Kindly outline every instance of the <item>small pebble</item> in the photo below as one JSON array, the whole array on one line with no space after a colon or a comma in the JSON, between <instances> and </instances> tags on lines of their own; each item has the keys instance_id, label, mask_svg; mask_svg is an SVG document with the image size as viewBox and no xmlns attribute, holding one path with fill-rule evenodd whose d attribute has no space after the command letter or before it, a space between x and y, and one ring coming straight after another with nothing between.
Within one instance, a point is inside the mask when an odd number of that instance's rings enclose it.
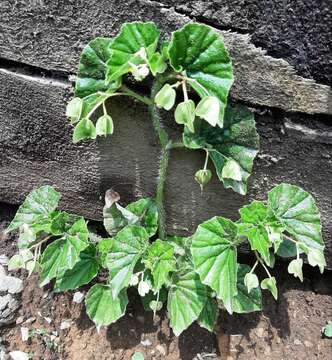
<instances>
[{"instance_id":1,"label":"small pebble","mask_svg":"<svg viewBox=\"0 0 332 360\"><path fill-rule=\"evenodd\" d=\"M21 327L21 338L23 342L27 341L29 338L29 329L26 327Z\"/></svg>"},{"instance_id":2,"label":"small pebble","mask_svg":"<svg viewBox=\"0 0 332 360\"><path fill-rule=\"evenodd\" d=\"M152 345L152 344L151 340L147 338L147 339L141 341L141 343L142 345L147 347Z\"/></svg>"},{"instance_id":3,"label":"small pebble","mask_svg":"<svg viewBox=\"0 0 332 360\"><path fill-rule=\"evenodd\" d=\"M166 352L163 346L159 344L156 346L156 350L160 353L165 356L166 354Z\"/></svg>"},{"instance_id":4,"label":"small pebble","mask_svg":"<svg viewBox=\"0 0 332 360\"><path fill-rule=\"evenodd\" d=\"M65 320L61 322L60 326L60 330L62 330L69 329L71 326L72 321L69 319L67 320Z\"/></svg>"},{"instance_id":5,"label":"small pebble","mask_svg":"<svg viewBox=\"0 0 332 360\"><path fill-rule=\"evenodd\" d=\"M8 255L2 254L0 256L0 264L3 265L7 266L9 259L7 256Z\"/></svg>"},{"instance_id":6,"label":"small pebble","mask_svg":"<svg viewBox=\"0 0 332 360\"><path fill-rule=\"evenodd\" d=\"M294 341L294 345L298 345L296 346L302 345L302 342L300 340L296 339Z\"/></svg>"},{"instance_id":7,"label":"small pebble","mask_svg":"<svg viewBox=\"0 0 332 360\"><path fill-rule=\"evenodd\" d=\"M84 298L84 293L77 291L79 292L75 292L73 296L73 302L78 303L78 304L82 302Z\"/></svg>"},{"instance_id":8,"label":"small pebble","mask_svg":"<svg viewBox=\"0 0 332 360\"><path fill-rule=\"evenodd\" d=\"M255 332L257 336L257 337L262 338L264 335L264 328L260 327L256 329Z\"/></svg>"}]
</instances>

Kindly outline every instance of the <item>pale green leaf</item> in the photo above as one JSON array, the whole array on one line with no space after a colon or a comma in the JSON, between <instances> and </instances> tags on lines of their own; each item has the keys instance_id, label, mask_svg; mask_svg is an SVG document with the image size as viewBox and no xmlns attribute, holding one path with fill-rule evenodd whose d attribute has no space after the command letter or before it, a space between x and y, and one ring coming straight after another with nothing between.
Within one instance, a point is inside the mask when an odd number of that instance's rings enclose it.
<instances>
[{"instance_id":1,"label":"pale green leaf","mask_svg":"<svg viewBox=\"0 0 332 360\"><path fill-rule=\"evenodd\" d=\"M168 111L169 110L173 107L175 102L176 94L175 90L169 84L165 84L158 92L155 97L154 100L157 106L157 107L162 108Z\"/></svg>"},{"instance_id":2,"label":"pale green leaf","mask_svg":"<svg viewBox=\"0 0 332 360\"><path fill-rule=\"evenodd\" d=\"M209 286L216 292L218 297L222 300L226 309L231 313L232 309L231 305L232 299L237 293L236 280L237 282L237 252L235 243L237 236L237 226L230 220L220 217L215 217L198 226L197 230L192 237L191 251L196 272L198 273L203 283Z\"/></svg>"},{"instance_id":3,"label":"pale green leaf","mask_svg":"<svg viewBox=\"0 0 332 360\"><path fill-rule=\"evenodd\" d=\"M167 305L168 313L170 320L170 324L175 335L178 336L196 320L197 320L204 307L207 300L207 289L201 282L198 276L191 267L185 267L172 275L172 285L169 290Z\"/></svg>"},{"instance_id":4,"label":"pale green leaf","mask_svg":"<svg viewBox=\"0 0 332 360\"><path fill-rule=\"evenodd\" d=\"M131 360L144 360L144 355L140 352L135 352L131 358Z\"/></svg>"},{"instance_id":5,"label":"pale green leaf","mask_svg":"<svg viewBox=\"0 0 332 360\"><path fill-rule=\"evenodd\" d=\"M205 328L212 333L214 329L218 318L219 311L218 307L217 302L216 300L210 297L209 296L198 318L198 322L200 326Z\"/></svg>"},{"instance_id":6,"label":"pale green leaf","mask_svg":"<svg viewBox=\"0 0 332 360\"><path fill-rule=\"evenodd\" d=\"M185 71L187 77L191 80L190 84L201 97L210 96L216 96L220 102L219 124L222 126L223 116L227 101L229 91L233 82L233 76L231 60L225 47L223 40L219 34L210 27L202 24L194 23L189 23L179 30L174 32L168 49L171 65L175 71L180 72Z\"/></svg>"},{"instance_id":7,"label":"pale green leaf","mask_svg":"<svg viewBox=\"0 0 332 360\"><path fill-rule=\"evenodd\" d=\"M175 111L175 120L178 124L182 124L186 126L192 133L196 130L194 129L195 111L195 104L192 100L188 100L178 104Z\"/></svg>"},{"instance_id":8,"label":"pale green leaf","mask_svg":"<svg viewBox=\"0 0 332 360\"><path fill-rule=\"evenodd\" d=\"M247 288L247 292L250 293L252 289L257 288L259 285L259 281L257 275L253 273L247 272L244 278L244 283Z\"/></svg>"},{"instance_id":9,"label":"pale green leaf","mask_svg":"<svg viewBox=\"0 0 332 360\"><path fill-rule=\"evenodd\" d=\"M131 68L131 64L138 65L147 62L147 58L151 58L156 49L159 38L159 31L154 23L150 22L134 22L130 23L126 23L122 25L120 32L113 40L110 46L111 50L111 55L107 63L107 81L113 81L125 74L129 72Z\"/></svg>"},{"instance_id":10,"label":"pale green leaf","mask_svg":"<svg viewBox=\"0 0 332 360\"><path fill-rule=\"evenodd\" d=\"M291 261L288 266L288 271L289 273L294 275L294 277L298 277L303 283L303 271L302 273L303 260L301 259L295 259Z\"/></svg>"},{"instance_id":11,"label":"pale green leaf","mask_svg":"<svg viewBox=\"0 0 332 360\"><path fill-rule=\"evenodd\" d=\"M276 301L278 297L278 292L276 284L276 279L273 277L269 278L267 278L263 280L262 280L261 284L261 288L267 290L269 290L275 299Z\"/></svg>"},{"instance_id":12,"label":"pale green leaf","mask_svg":"<svg viewBox=\"0 0 332 360\"><path fill-rule=\"evenodd\" d=\"M254 311L258 311L262 310L262 297L260 288L258 287L253 288L249 293L247 287L245 284L245 279L246 275L250 272L250 268L248 265L238 264L237 281L237 295L233 298L232 303L232 307L234 312L239 313L249 313Z\"/></svg>"},{"instance_id":13,"label":"pale green leaf","mask_svg":"<svg viewBox=\"0 0 332 360\"><path fill-rule=\"evenodd\" d=\"M81 286L89 283L97 274L99 269L99 265L98 261L96 257L96 250L94 246L90 245L79 254L79 258L73 268L65 272L58 277L55 286L55 290L62 291L73 290Z\"/></svg>"},{"instance_id":14,"label":"pale green leaf","mask_svg":"<svg viewBox=\"0 0 332 360\"><path fill-rule=\"evenodd\" d=\"M322 274L326 265L326 262L323 251L317 250L318 249L314 249L310 248L308 253L307 255L309 264L314 267L314 266L318 266L320 270L320 271Z\"/></svg>"},{"instance_id":15,"label":"pale green leaf","mask_svg":"<svg viewBox=\"0 0 332 360\"><path fill-rule=\"evenodd\" d=\"M213 127L205 121L198 118L195 121L195 133L191 133L186 127L183 136L183 141L185 146L192 149L196 149L205 148L209 150L209 155L213 162L218 176L226 188L231 188L235 191L243 195L247 193L247 181L251 173L254 159L258 153L259 145L259 137L255 127L255 122L253 114L245 107L240 105L234 106L228 105L225 112L223 129L217 127ZM224 170L224 174L228 177L223 176L223 170L226 165L229 169ZM235 161L238 166L233 165Z\"/></svg>"},{"instance_id":16,"label":"pale green leaf","mask_svg":"<svg viewBox=\"0 0 332 360\"><path fill-rule=\"evenodd\" d=\"M84 118L75 126L73 134L73 143L75 144L82 140L89 139L95 139L96 137L96 131L95 127L93 123L90 119L86 118Z\"/></svg>"},{"instance_id":17,"label":"pale green leaf","mask_svg":"<svg viewBox=\"0 0 332 360\"><path fill-rule=\"evenodd\" d=\"M211 126L215 127L217 124L219 120L220 107L220 103L217 97L211 96L206 96L201 99L196 108L196 115L202 118L208 122Z\"/></svg>"},{"instance_id":18,"label":"pale green leaf","mask_svg":"<svg viewBox=\"0 0 332 360\"><path fill-rule=\"evenodd\" d=\"M167 69L167 65L164 60L161 54L157 52L153 54L149 60L149 63L150 69L153 75L155 76L159 73L163 73Z\"/></svg>"},{"instance_id":19,"label":"pale green leaf","mask_svg":"<svg viewBox=\"0 0 332 360\"><path fill-rule=\"evenodd\" d=\"M329 338L332 338L332 321L327 321L327 324L323 327L322 331L323 335Z\"/></svg>"},{"instance_id":20,"label":"pale green leaf","mask_svg":"<svg viewBox=\"0 0 332 360\"><path fill-rule=\"evenodd\" d=\"M25 224L30 225L35 225L33 224L42 225L45 231L49 228L51 221L51 213L55 210L58 205L61 196L53 187L46 185L33 191L28 195L23 203L19 208L14 218L7 228L7 232L17 229Z\"/></svg>"},{"instance_id":21,"label":"pale green leaf","mask_svg":"<svg viewBox=\"0 0 332 360\"><path fill-rule=\"evenodd\" d=\"M284 226L287 232L291 234L294 239L307 245L308 247L322 251L324 248L321 232L321 224L319 211L312 196L298 186L287 184L280 184L271 190L268 195L268 205L276 217Z\"/></svg>"},{"instance_id":22,"label":"pale green leaf","mask_svg":"<svg viewBox=\"0 0 332 360\"><path fill-rule=\"evenodd\" d=\"M175 269L175 264L174 251L172 246L166 242L161 240L157 239L148 248L143 260L146 268L150 269L153 277L153 281L155 290L158 291L167 281L169 277L169 273Z\"/></svg>"},{"instance_id":23,"label":"pale green leaf","mask_svg":"<svg viewBox=\"0 0 332 360\"><path fill-rule=\"evenodd\" d=\"M66 116L70 118L71 119L71 123L73 124L79 121L81 115L83 104L83 102L81 98L75 97L67 104L66 111Z\"/></svg>"},{"instance_id":24,"label":"pale green leaf","mask_svg":"<svg viewBox=\"0 0 332 360\"><path fill-rule=\"evenodd\" d=\"M113 298L112 293L112 289L108 286L100 284L95 284L88 292L85 299L86 311L90 319L98 326L107 326L116 321L125 314L126 307L128 303L127 293L124 289L118 294L116 298Z\"/></svg>"},{"instance_id":25,"label":"pale green leaf","mask_svg":"<svg viewBox=\"0 0 332 360\"><path fill-rule=\"evenodd\" d=\"M108 254L106 260L106 264L109 270L110 282L114 298L116 298L122 289L128 287L130 279L133 273L134 268L137 262L142 256L148 246L148 241L149 237L146 231L143 227L135 225L128 225L118 233L114 239L111 251Z\"/></svg>"},{"instance_id":26,"label":"pale green leaf","mask_svg":"<svg viewBox=\"0 0 332 360\"><path fill-rule=\"evenodd\" d=\"M110 115L106 114L105 114L99 118L98 119L96 123L96 135L101 136L105 136L113 134L114 128L113 121Z\"/></svg>"}]
</instances>

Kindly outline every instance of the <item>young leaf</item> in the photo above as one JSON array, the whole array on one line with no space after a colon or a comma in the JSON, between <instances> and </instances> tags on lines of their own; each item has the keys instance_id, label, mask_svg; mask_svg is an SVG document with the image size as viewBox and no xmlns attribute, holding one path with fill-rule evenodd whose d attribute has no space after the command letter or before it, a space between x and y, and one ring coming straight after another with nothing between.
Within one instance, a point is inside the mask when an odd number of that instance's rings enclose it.
<instances>
[{"instance_id":1,"label":"young leaf","mask_svg":"<svg viewBox=\"0 0 332 360\"><path fill-rule=\"evenodd\" d=\"M8 271L16 270L22 268L27 270L31 263L29 263L33 260L34 256L32 252L30 250L26 249L21 249L18 254L16 254L10 258L7 265L8 267Z\"/></svg>"},{"instance_id":2,"label":"young leaf","mask_svg":"<svg viewBox=\"0 0 332 360\"><path fill-rule=\"evenodd\" d=\"M262 257L266 264L270 266L272 265L271 262L270 253L269 249L271 245L266 229L261 225L252 228L246 233L246 237L247 235L252 250L257 250Z\"/></svg>"},{"instance_id":3,"label":"young leaf","mask_svg":"<svg viewBox=\"0 0 332 360\"><path fill-rule=\"evenodd\" d=\"M269 290L275 299L276 301L278 297L278 291L276 285L276 279L273 277L269 278L267 278L263 280L262 280L261 284L261 288L267 290Z\"/></svg>"},{"instance_id":4,"label":"young leaf","mask_svg":"<svg viewBox=\"0 0 332 360\"><path fill-rule=\"evenodd\" d=\"M86 311L90 319L98 326L107 326L116 321L124 315L128 301L127 294L125 290L121 291L115 299L112 295L112 289L108 286L100 284L96 284L92 287L91 287L85 298Z\"/></svg>"},{"instance_id":5,"label":"young leaf","mask_svg":"<svg viewBox=\"0 0 332 360\"><path fill-rule=\"evenodd\" d=\"M232 299L237 293L236 283L237 279L237 254L235 242L237 235L237 226L230 220L220 217L215 217L198 226L197 230L192 237L191 253L192 253L195 270L199 275L202 282L210 287L217 292L217 296L223 301L224 305L228 312L232 313L232 306L231 308Z\"/></svg>"},{"instance_id":6,"label":"young leaf","mask_svg":"<svg viewBox=\"0 0 332 360\"><path fill-rule=\"evenodd\" d=\"M105 114L99 118L98 119L96 123L96 135L101 136L105 136L113 134L114 127L113 122L113 121L110 115Z\"/></svg>"},{"instance_id":7,"label":"young leaf","mask_svg":"<svg viewBox=\"0 0 332 360\"><path fill-rule=\"evenodd\" d=\"M232 300L232 308L234 312L239 313L247 313L255 311L259 311L262 310L262 299L260 287L256 287L249 292L245 283L245 279L246 275L250 272L250 267L247 265L239 264L238 269L237 276L238 274L237 283L237 294Z\"/></svg>"},{"instance_id":8,"label":"young leaf","mask_svg":"<svg viewBox=\"0 0 332 360\"><path fill-rule=\"evenodd\" d=\"M196 320L197 320L204 307L207 300L207 289L201 282L198 276L190 266L182 268L179 272L174 273L172 277L172 285L169 290L167 306L171 326L175 335L178 336Z\"/></svg>"},{"instance_id":9,"label":"young leaf","mask_svg":"<svg viewBox=\"0 0 332 360\"><path fill-rule=\"evenodd\" d=\"M49 230L51 219L50 215L57 207L61 196L53 187L46 185L33 191L28 195L23 203L19 208L14 218L7 228L7 232L17 229L25 224L30 225L36 224L41 226L40 230L44 230L46 232Z\"/></svg>"},{"instance_id":10,"label":"young leaf","mask_svg":"<svg viewBox=\"0 0 332 360\"><path fill-rule=\"evenodd\" d=\"M98 37L89 42L87 46L83 50L81 54L80 59L75 87L75 96L82 97L101 91L107 90L108 86L105 80L106 68L106 63L111 55L110 50L110 45L113 39Z\"/></svg>"},{"instance_id":11,"label":"young leaf","mask_svg":"<svg viewBox=\"0 0 332 360\"><path fill-rule=\"evenodd\" d=\"M82 140L89 139L95 139L96 137L96 131L95 127L93 123L90 119L86 118L83 118L75 127L73 134L73 143L75 144Z\"/></svg>"},{"instance_id":12,"label":"young leaf","mask_svg":"<svg viewBox=\"0 0 332 360\"><path fill-rule=\"evenodd\" d=\"M169 84L165 84L159 91L156 95L154 100L157 106L157 107L162 108L168 111L169 110L174 106L176 95L176 91Z\"/></svg>"},{"instance_id":13,"label":"young leaf","mask_svg":"<svg viewBox=\"0 0 332 360\"><path fill-rule=\"evenodd\" d=\"M150 69L153 75L156 76L158 72L159 73L163 73L167 68L167 65L164 60L161 54L157 52L153 54L149 60L149 63Z\"/></svg>"},{"instance_id":14,"label":"young leaf","mask_svg":"<svg viewBox=\"0 0 332 360\"><path fill-rule=\"evenodd\" d=\"M226 188L231 188L235 191L243 195L247 193L247 180L252 170L253 165L253 161L258 152L259 146L259 137L255 127L255 123L253 115L246 107L237 105L233 107L229 105L225 112L223 129L217 127L213 127L205 121L198 118L195 121L195 133L191 133L186 127L183 135L183 141L185 146L192 149L206 148L209 149L209 154L214 164L218 176ZM226 169L223 174L223 169L226 165L230 168ZM235 167L234 162L238 163L238 167ZM239 176L239 168L240 169L241 179Z\"/></svg>"},{"instance_id":15,"label":"young leaf","mask_svg":"<svg viewBox=\"0 0 332 360\"><path fill-rule=\"evenodd\" d=\"M96 257L96 248L92 245L90 245L79 254L79 258L73 268L60 275L57 279L55 286L55 291L62 291L73 290L81 286L89 283L97 274L99 269L99 265L98 261Z\"/></svg>"},{"instance_id":16,"label":"young leaf","mask_svg":"<svg viewBox=\"0 0 332 360\"><path fill-rule=\"evenodd\" d=\"M169 273L175 269L175 264L174 251L172 246L166 242L158 239L150 245L143 260L146 268L150 269L153 277L153 281L155 290L158 291L166 283L168 279Z\"/></svg>"},{"instance_id":17,"label":"young leaf","mask_svg":"<svg viewBox=\"0 0 332 360\"><path fill-rule=\"evenodd\" d=\"M69 230L72 226L79 218L79 216L73 215L66 212L60 211L58 212L54 212L52 215L52 220L50 228L50 232L54 235L61 235Z\"/></svg>"},{"instance_id":18,"label":"young leaf","mask_svg":"<svg viewBox=\"0 0 332 360\"><path fill-rule=\"evenodd\" d=\"M131 67L130 63L137 65L144 63L148 59L144 59L144 53L149 60L155 51L159 40L159 32L154 23L150 22L143 23L141 22L123 23L119 34L115 37L110 46L111 50L111 55L107 63L107 81L113 81L130 71Z\"/></svg>"},{"instance_id":19,"label":"young leaf","mask_svg":"<svg viewBox=\"0 0 332 360\"><path fill-rule=\"evenodd\" d=\"M301 259L295 259L291 261L288 266L288 271L289 273L294 275L294 277L298 277L303 283L303 271L302 273L303 260Z\"/></svg>"},{"instance_id":20,"label":"young leaf","mask_svg":"<svg viewBox=\"0 0 332 360\"><path fill-rule=\"evenodd\" d=\"M143 227L135 225L128 225L118 233L114 240L111 252L108 253L106 260L106 264L109 270L110 280L110 284L112 288L113 297L116 298L122 289L127 287L133 272L135 266L137 262L142 256L148 245L148 241L149 237L146 231Z\"/></svg>"},{"instance_id":21,"label":"young leaf","mask_svg":"<svg viewBox=\"0 0 332 360\"><path fill-rule=\"evenodd\" d=\"M97 250L99 255L100 263L102 267L107 268L106 259L107 259L107 255L111 250L114 240L115 239L109 238L105 238L107 239L103 239L98 243L97 248Z\"/></svg>"},{"instance_id":22,"label":"young leaf","mask_svg":"<svg viewBox=\"0 0 332 360\"><path fill-rule=\"evenodd\" d=\"M247 289L248 294L250 294L251 290L257 288L259 285L259 281L257 275L253 273L247 272L244 278L244 283Z\"/></svg>"},{"instance_id":23,"label":"young leaf","mask_svg":"<svg viewBox=\"0 0 332 360\"><path fill-rule=\"evenodd\" d=\"M203 97L197 106L196 111L196 115L202 118L208 122L211 126L215 127L217 124L219 120L220 107L220 103L217 97L213 96L205 96L207 97Z\"/></svg>"},{"instance_id":24,"label":"young leaf","mask_svg":"<svg viewBox=\"0 0 332 360\"><path fill-rule=\"evenodd\" d=\"M320 270L320 271L322 274L326 265L326 262L323 251L322 251L315 249L309 249L308 256L308 261L311 266L318 266Z\"/></svg>"},{"instance_id":25,"label":"young leaf","mask_svg":"<svg viewBox=\"0 0 332 360\"><path fill-rule=\"evenodd\" d=\"M195 104L192 100L188 100L178 104L175 111L175 119L178 124L184 124L192 133L195 132L194 126L195 114Z\"/></svg>"},{"instance_id":26,"label":"young leaf","mask_svg":"<svg viewBox=\"0 0 332 360\"><path fill-rule=\"evenodd\" d=\"M72 269L79 259L80 254L88 245L88 231L84 218L79 218L62 238L49 244L42 255L40 263L41 267L41 276L40 274L41 281L40 286L43 286L49 283L52 279L62 275L66 271Z\"/></svg>"},{"instance_id":27,"label":"young leaf","mask_svg":"<svg viewBox=\"0 0 332 360\"><path fill-rule=\"evenodd\" d=\"M324 248L321 232L321 224L319 211L312 196L302 189L294 185L286 184L280 184L271 190L268 195L268 205L276 217L284 226L287 232L291 234L294 239L307 245L308 247L322 251Z\"/></svg>"},{"instance_id":28,"label":"young leaf","mask_svg":"<svg viewBox=\"0 0 332 360\"><path fill-rule=\"evenodd\" d=\"M72 124L73 124L79 121L80 118L83 105L83 101L81 98L75 97L67 104L66 111L66 116L70 118Z\"/></svg>"},{"instance_id":29,"label":"young leaf","mask_svg":"<svg viewBox=\"0 0 332 360\"><path fill-rule=\"evenodd\" d=\"M218 318L219 311L218 307L217 302L216 300L210 297L208 297L203 309L200 314L198 318L198 322L200 326L205 328L212 333L214 329Z\"/></svg>"},{"instance_id":30,"label":"young leaf","mask_svg":"<svg viewBox=\"0 0 332 360\"><path fill-rule=\"evenodd\" d=\"M233 82L233 77L231 61L222 39L219 34L210 27L202 24L194 23L189 23L179 30L174 32L169 47L170 65L178 72L186 71L186 75L192 80L190 84L201 97L210 96L216 96L219 100L221 105L219 114L220 124L222 127L222 121L229 91Z\"/></svg>"}]
</instances>

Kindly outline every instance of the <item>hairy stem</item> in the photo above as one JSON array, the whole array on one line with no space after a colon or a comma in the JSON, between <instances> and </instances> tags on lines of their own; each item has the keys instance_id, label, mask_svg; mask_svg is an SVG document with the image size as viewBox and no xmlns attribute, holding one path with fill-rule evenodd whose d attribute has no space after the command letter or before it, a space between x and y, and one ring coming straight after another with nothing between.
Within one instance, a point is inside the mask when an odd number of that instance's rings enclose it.
<instances>
[{"instance_id":1,"label":"hairy stem","mask_svg":"<svg viewBox=\"0 0 332 360\"><path fill-rule=\"evenodd\" d=\"M150 115L152 120L155 131L162 149L160 162L159 167L159 175L156 193L156 201L158 212L159 238L163 240L166 238L166 215L164 205L164 200L165 184L169 159L171 144L167 132L163 129L160 115L158 109L154 103L154 99L157 93L161 89L163 82L157 80L156 79L152 86L151 93L151 98L152 102L149 106Z\"/></svg>"}]
</instances>

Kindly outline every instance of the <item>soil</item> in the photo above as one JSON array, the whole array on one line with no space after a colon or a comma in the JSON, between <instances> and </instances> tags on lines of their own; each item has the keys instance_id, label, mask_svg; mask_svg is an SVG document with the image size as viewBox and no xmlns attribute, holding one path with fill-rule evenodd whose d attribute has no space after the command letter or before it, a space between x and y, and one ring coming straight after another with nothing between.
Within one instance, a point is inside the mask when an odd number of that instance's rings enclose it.
<instances>
[{"instance_id":1,"label":"soil","mask_svg":"<svg viewBox=\"0 0 332 360\"><path fill-rule=\"evenodd\" d=\"M225 313L220 314L216 334L212 334L194 324L177 339L169 328L165 312L161 311L154 320L151 313L145 313L136 294L130 294L130 302L125 316L107 328L102 328L99 333L85 314L84 305L72 302L73 293L54 294L50 287L42 289L38 287L38 275L32 275L29 279L24 272L18 271L13 274L24 279L24 290L22 294L22 304L15 324L0 329L1 342L7 351L21 350L31 354L32 359L55 360L61 359L72 360L130 360L135 351L143 352L146 360L194 360L206 360L219 359L229 350L228 360L243 359L301 360L306 359L332 359L332 340L322 337L321 330L327 319L332 320L332 272L327 272L322 275L308 267L304 268L304 282L301 283L287 274L286 264L282 263L273 269L279 285L279 298L276 302L268 293L264 293L264 312L231 316ZM15 236L3 234L3 230L15 213L15 207L0 203L0 253L10 256L16 251ZM21 326L35 331L28 341L21 341ZM68 325L68 329L61 329L61 325ZM79 290L86 293L87 287ZM243 260L250 263L250 257Z\"/></svg>"}]
</instances>

